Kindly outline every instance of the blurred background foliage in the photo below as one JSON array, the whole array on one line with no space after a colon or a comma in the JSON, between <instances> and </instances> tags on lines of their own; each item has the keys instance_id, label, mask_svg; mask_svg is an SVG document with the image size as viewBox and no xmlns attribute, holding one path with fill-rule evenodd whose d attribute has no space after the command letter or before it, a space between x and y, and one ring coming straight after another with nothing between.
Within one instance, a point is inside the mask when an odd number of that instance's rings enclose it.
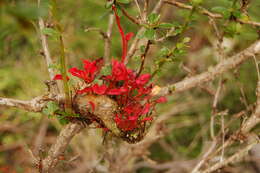
<instances>
[{"instance_id":1,"label":"blurred background foliage","mask_svg":"<svg viewBox=\"0 0 260 173\"><path fill-rule=\"evenodd\" d=\"M46 89L44 81L49 79L44 58L41 54L41 46L39 38L38 17L42 17L51 24L50 16L48 11L51 6L51 2L44 0L39 9L35 0L0 0L0 96L22 99L29 99L43 93ZM154 144L150 147L151 154L150 158L160 163L174 158L189 159L198 157L203 149L204 142L210 140L209 129L209 123L212 112L212 96L201 87L181 94L170 96L167 103L159 107L158 116L186 102L193 106L186 106L184 111L175 115L167 121L166 125L169 130L165 138ZM65 0L57 1L58 7L57 18L62 26L67 58L69 67L74 66L80 66L82 59L95 59L103 56L104 46L103 40L98 32L84 32L87 27L96 27L106 31L108 23L108 16L111 11L105 8L105 2L100 0ZM171 48L175 45L179 37L187 36L191 39L184 54L174 58L172 62L166 63L154 79L154 83L163 86L181 80L189 74L182 68L186 66L193 70L193 74L201 73L218 62L216 47L217 39L208 18L195 12L192 17L190 25L186 32L180 36L172 36L162 43L153 45L149 53L145 71L150 72L154 71L156 62L160 56L160 52L163 47ZM29 171L23 164L25 159L19 159L23 152L19 149L8 149L3 146L16 147L16 144L24 144L30 148L43 115L12 109L0 108L0 126L4 124L10 124L12 130L0 130L0 166L9 165L13 171L20 172ZM229 72L223 75L225 82L218 107L219 110L228 110L225 121L229 121L235 113L248 108L255 100L255 89L257 78L254 61L250 60L241 66L239 70ZM223 45L227 47L225 53L227 57L249 45L259 37L259 29L246 25L239 24L225 19L217 20L217 25L220 31L224 33ZM189 11L166 5L161 14L161 21L183 25L183 21L188 17ZM202 6L210 10L224 13L231 8L235 0L220 0L216 1L204 0ZM121 39L116 27L114 26L112 37L112 58L121 57ZM255 21L260 21L260 0L252 0L249 7L248 16ZM58 49L59 45L56 39L49 36L49 44L52 56L55 62L59 55ZM126 32L137 32L138 26L130 22L126 17L122 16L122 25ZM55 136L60 126L56 120L52 119L48 129L48 137ZM132 4L122 6L133 16L138 16L137 8ZM140 63L140 57L136 56L129 61L132 68L137 68ZM237 127L245 117L234 120L229 133ZM174 155L170 154L162 143L169 145L174 149ZM208 85L212 90L216 90L218 80ZM152 170L142 168L137 172L152 172ZM239 7L239 1L235 2L235 8ZM151 0L151 6L157 2ZM217 124L216 129L220 129Z\"/></svg>"}]
</instances>

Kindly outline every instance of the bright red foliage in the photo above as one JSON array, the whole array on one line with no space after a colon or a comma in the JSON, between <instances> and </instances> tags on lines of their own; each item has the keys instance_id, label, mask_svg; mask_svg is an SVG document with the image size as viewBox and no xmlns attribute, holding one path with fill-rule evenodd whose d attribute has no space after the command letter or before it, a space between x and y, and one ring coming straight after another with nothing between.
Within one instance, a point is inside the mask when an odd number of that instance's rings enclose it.
<instances>
[{"instance_id":1,"label":"bright red foliage","mask_svg":"<svg viewBox=\"0 0 260 173\"><path fill-rule=\"evenodd\" d=\"M161 103L166 102L166 98L162 97L154 101L151 96L152 84L148 84L151 78L151 74L143 74L139 76L133 70L129 69L125 66L124 61L126 57L127 51L127 43L133 35L133 33L129 33L125 35L122 28L120 24L120 19L117 14L115 6L113 4L112 8L116 17L117 24L122 38L122 57L121 61L112 60L112 69L111 74L103 76L99 75L103 62L100 58L94 61L83 60L84 70L81 70L74 67L68 70L72 75L77 77L85 81L89 85L85 88L77 91L77 94L81 94L88 93L86 94L106 95L110 97L116 101L119 107L118 111L115 115L114 119L117 125L121 130L126 131L130 131L140 127L144 123L147 121L152 121L153 117L150 116L152 111L157 103ZM93 102L89 102L93 111L95 110L95 106ZM96 79L100 81L98 82L102 82L102 85L92 82ZM59 75L57 78L61 78Z\"/></svg>"}]
</instances>

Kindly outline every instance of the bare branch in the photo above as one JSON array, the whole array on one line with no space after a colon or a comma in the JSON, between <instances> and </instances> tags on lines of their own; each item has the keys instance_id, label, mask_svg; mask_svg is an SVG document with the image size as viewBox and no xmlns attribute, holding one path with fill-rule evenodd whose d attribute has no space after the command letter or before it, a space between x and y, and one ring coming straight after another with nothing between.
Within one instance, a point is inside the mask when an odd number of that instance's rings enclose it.
<instances>
[{"instance_id":1,"label":"bare branch","mask_svg":"<svg viewBox=\"0 0 260 173\"><path fill-rule=\"evenodd\" d=\"M53 100L55 99L47 96L48 95L42 95L44 96L40 96L33 98L35 99L29 100L20 100L8 98L1 98L0 96L0 106L14 107L22 109L27 111L34 112L41 112L44 107L48 101Z\"/></svg>"},{"instance_id":2,"label":"bare branch","mask_svg":"<svg viewBox=\"0 0 260 173\"><path fill-rule=\"evenodd\" d=\"M250 46L244 50L234 55L230 58L223 60L214 67L209 68L208 71L202 73L198 75L191 77L190 77L167 87L164 87L156 93L154 95L158 96L162 96L170 94L174 91L174 93L186 91L187 90L197 86L203 83L208 82L213 80L218 76L231 69L235 68L251 57L255 56L260 53L260 40L258 40Z\"/></svg>"},{"instance_id":3,"label":"bare branch","mask_svg":"<svg viewBox=\"0 0 260 173\"><path fill-rule=\"evenodd\" d=\"M42 162L43 168L43 172L48 172L51 168L55 167L59 160L58 159L59 156L64 153L72 138L82 130L84 129L84 126L82 124L70 123L64 127L61 131L59 136L58 136L56 141L55 144L52 145L48 153L48 155Z\"/></svg>"},{"instance_id":4,"label":"bare branch","mask_svg":"<svg viewBox=\"0 0 260 173\"><path fill-rule=\"evenodd\" d=\"M54 78L55 74L54 70L52 69L54 68L50 68L50 65L53 64L53 63L50 53L47 41L47 38L45 34L43 34L43 30L45 27L43 19L40 17L39 16L39 20L38 22L40 30L40 37L43 50L45 59L49 74L51 81ZM40 7L41 1L42 0L38 0L38 7Z\"/></svg>"},{"instance_id":5,"label":"bare branch","mask_svg":"<svg viewBox=\"0 0 260 173\"><path fill-rule=\"evenodd\" d=\"M34 141L34 145L33 152L35 156L39 156L39 154L41 150L42 145L44 141L47 131L48 125L49 125L49 121L47 116L43 116L40 122L41 123L39 128L38 132Z\"/></svg>"},{"instance_id":6,"label":"bare branch","mask_svg":"<svg viewBox=\"0 0 260 173\"><path fill-rule=\"evenodd\" d=\"M210 173L230 163L233 163L238 161L246 155L248 155L248 151L256 144L260 142L259 139L256 138L258 137L252 136L252 142L243 149L242 149L234 154L228 158L221 162L219 162L215 164L209 168L204 171L201 172L204 173Z\"/></svg>"},{"instance_id":7,"label":"bare branch","mask_svg":"<svg viewBox=\"0 0 260 173\"><path fill-rule=\"evenodd\" d=\"M137 25L140 25L140 22L136 19L127 13L127 11L123 8L121 8L123 14L131 21Z\"/></svg>"},{"instance_id":8,"label":"bare branch","mask_svg":"<svg viewBox=\"0 0 260 173\"><path fill-rule=\"evenodd\" d=\"M202 157L202 158L196 165L193 169L191 173L196 173L200 168L207 160L208 157L212 152L215 148L217 144L217 142L215 141L213 141L210 147L207 151Z\"/></svg>"},{"instance_id":9,"label":"bare branch","mask_svg":"<svg viewBox=\"0 0 260 173\"><path fill-rule=\"evenodd\" d=\"M115 15L111 14L109 16L108 26L106 34L106 37L104 37L105 42L104 49L104 58L105 64L109 63L109 61L111 50L111 37L113 26L114 20L114 16Z\"/></svg>"},{"instance_id":10,"label":"bare branch","mask_svg":"<svg viewBox=\"0 0 260 173\"><path fill-rule=\"evenodd\" d=\"M224 17L221 14L217 13L213 13L207 10L202 7L199 7L199 8L198 12L204 15L208 16L212 18L220 19ZM176 6L177 7L185 9L192 10L193 8L192 6L184 4L185 3L178 2L174 0L164 0L164 4L165 3ZM260 23L259 22L251 21L246 21L239 19L237 19L237 21L243 24L248 24L254 26L260 27Z\"/></svg>"}]
</instances>

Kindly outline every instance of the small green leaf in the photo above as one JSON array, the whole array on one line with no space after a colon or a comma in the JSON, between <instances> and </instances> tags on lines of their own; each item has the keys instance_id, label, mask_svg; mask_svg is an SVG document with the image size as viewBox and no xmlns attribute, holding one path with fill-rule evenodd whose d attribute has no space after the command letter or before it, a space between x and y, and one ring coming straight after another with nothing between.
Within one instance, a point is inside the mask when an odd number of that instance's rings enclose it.
<instances>
[{"instance_id":1,"label":"small green leaf","mask_svg":"<svg viewBox=\"0 0 260 173\"><path fill-rule=\"evenodd\" d=\"M102 85L103 84L103 80L97 79L96 79L92 82L99 85Z\"/></svg>"},{"instance_id":2,"label":"small green leaf","mask_svg":"<svg viewBox=\"0 0 260 173\"><path fill-rule=\"evenodd\" d=\"M192 4L195 5L199 5L204 1L202 0L192 0Z\"/></svg>"},{"instance_id":3,"label":"small green leaf","mask_svg":"<svg viewBox=\"0 0 260 173\"><path fill-rule=\"evenodd\" d=\"M190 42L191 38L189 37L185 37L182 42L185 43L186 43Z\"/></svg>"},{"instance_id":4,"label":"small green leaf","mask_svg":"<svg viewBox=\"0 0 260 173\"><path fill-rule=\"evenodd\" d=\"M57 116L59 121L62 125L65 125L69 123L69 120L67 119L63 116Z\"/></svg>"},{"instance_id":5,"label":"small green leaf","mask_svg":"<svg viewBox=\"0 0 260 173\"><path fill-rule=\"evenodd\" d=\"M155 30L153 29L147 29L144 34L144 35L147 39L152 40L155 38Z\"/></svg>"},{"instance_id":6,"label":"small green leaf","mask_svg":"<svg viewBox=\"0 0 260 173\"><path fill-rule=\"evenodd\" d=\"M46 115L52 115L57 111L59 110L59 107L57 103L52 101L48 102L46 106L43 110L42 112Z\"/></svg>"},{"instance_id":7,"label":"small green leaf","mask_svg":"<svg viewBox=\"0 0 260 173\"><path fill-rule=\"evenodd\" d=\"M232 15L236 17L237 18L241 18L242 13L241 12L240 10L236 10L232 12Z\"/></svg>"},{"instance_id":8,"label":"small green leaf","mask_svg":"<svg viewBox=\"0 0 260 173\"><path fill-rule=\"evenodd\" d=\"M48 68L53 69L60 71L60 68L61 70L60 64L56 63L52 64L51 63L48 67Z\"/></svg>"},{"instance_id":9,"label":"small green leaf","mask_svg":"<svg viewBox=\"0 0 260 173\"><path fill-rule=\"evenodd\" d=\"M176 44L177 49L181 49L185 47L185 44L181 42L180 42Z\"/></svg>"},{"instance_id":10,"label":"small green leaf","mask_svg":"<svg viewBox=\"0 0 260 173\"><path fill-rule=\"evenodd\" d=\"M57 31L57 30L50 28L45 28L42 30L43 34L45 34L52 37L59 37L61 35L60 32Z\"/></svg>"},{"instance_id":11,"label":"small green leaf","mask_svg":"<svg viewBox=\"0 0 260 173\"><path fill-rule=\"evenodd\" d=\"M130 3L130 0L116 0L116 2L126 4Z\"/></svg>"},{"instance_id":12,"label":"small green leaf","mask_svg":"<svg viewBox=\"0 0 260 173\"><path fill-rule=\"evenodd\" d=\"M158 27L162 28L166 28L166 29L174 27L174 24L168 23L162 23L158 25L160 26Z\"/></svg>"},{"instance_id":13,"label":"small green leaf","mask_svg":"<svg viewBox=\"0 0 260 173\"><path fill-rule=\"evenodd\" d=\"M160 19L160 15L155 13L151 13L148 17L148 22L151 24L156 24L159 20Z\"/></svg>"},{"instance_id":14,"label":"small green leaf","mask_svg":"<svg viewBox=\"0 0 260 173\"><path fill-rule=\"evenodd\" d=\"M224 19L228 19L229 18L231 14L230 10L224 7L218 6L217 7L213 7L212 10L214 12L221 13L223 15Z\"/></svg>"},{"instance_id":15,"label":"small green leaf","mask_svg":"<svg viewBox=\"0 0 260 173\"><path fill-rule=\"evenodd\" d=\"M145 51L145 45L141 45L140 48L141 53L144 53Z\"/></svg>"},{"instance_id":16,"label":"small green leaf","mask_svg":"<svg viewBox=\"0 0 260 173\"><path fill-rule=\"evenodd\" d=\"M105 8L110 9L112 6L114 2L114 0L110 1L107 1L105 5Z\"/></svg>"},{"instance_id":17,"label":"small green leaf","mask_svg":"<svg viewBox=\"0 0 260 173\"><path fill-rule=\"evenodd\" d=\"M134 56L133 59L135 61L139 61L141 59L140 55L136 55L138 56Z\"/></svg>"},{"instance_id":18,"label":"small green leaf","mask_svg":"<svg viewBox=\"0 0 260 173\"><path fill-rule=\"evenodd\" d=\"M103 66L100 72L100 74L105 76L110 75L112 70L112 66L110 65L106 65L104 66Z\"/></svg>"},{"instance_id":19,"label":"small green leaf","mask_svg":"<svg viewBox=\"0 0 260 173\"><path fill-rule=\"evenodd\" d=\"M160 48L159 55L159 56L163 57L161 56L165 56L169 55L170 51L169 48L165 47L164 46L161 50Z\"/></svg>"}]
</instances>

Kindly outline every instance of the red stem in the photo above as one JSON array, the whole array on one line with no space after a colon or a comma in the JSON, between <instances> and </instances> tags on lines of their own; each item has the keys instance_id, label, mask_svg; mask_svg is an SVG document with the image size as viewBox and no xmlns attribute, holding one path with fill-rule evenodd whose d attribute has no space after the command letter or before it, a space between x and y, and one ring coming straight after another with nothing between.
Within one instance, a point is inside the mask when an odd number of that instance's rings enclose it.
<instances>
[{"instance_id":1,"label":"red stem","mask_svg":"<svg viewBox=\"0 0 260 173\"><path fill-rule=\"evenodd\" d=\"M112 8L114 12L114 14L116 18L116 22L122 39L122 50L123 48L122 53L122 63L124 63L127 53L127 40L126 40L124 32L122 27L121 26L120 22L120 18L117 14L115 5L113 5Z\"/></svg>"}]
</instances>

